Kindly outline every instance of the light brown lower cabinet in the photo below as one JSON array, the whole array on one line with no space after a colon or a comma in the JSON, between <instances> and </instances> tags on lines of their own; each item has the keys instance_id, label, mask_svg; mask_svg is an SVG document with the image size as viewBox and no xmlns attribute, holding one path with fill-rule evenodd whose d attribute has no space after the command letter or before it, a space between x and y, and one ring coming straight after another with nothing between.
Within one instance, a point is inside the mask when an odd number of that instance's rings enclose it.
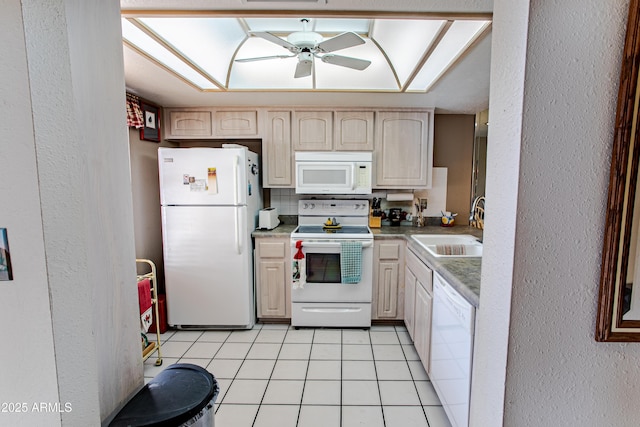
<instances>
[{"instance_id":1,"label":"light brown lower cabinet","mask_svg":"<svg viewBox=\"0 0 640 427\"><path fill-rule=\"evenodd\" d=\"M433 299L433 271L428 267L409 249L406 256L405 279L405 305L404 318L407 329L414 343L414 346L427 373L430 373L430 352L431 326Z\"/></svg>"},{"instance_id":2,"label":"light brown lower cabinet","mask_svg":"<svg viewBox=\"0 0 640 427\"><path fill-rule=\"evenodd\" d=\"M290 319L291 315L290 276L290 250L288 238L255 238L256 252L255 258L257 315L258 319Z\"/></svg>"},{"instance_id":3,"label":"light brown lower cabinet","mask_svg":"<svg viewBox=\"0 0 640 427\"><path fill-rule=\"evenodd\" d=\"M404 320L404 294L405 290L404 275L404 255L406 243L404 240L385 240L374 241L374 257L372 319L379 319L400 320Z\"/></svg>"}]
</instances>

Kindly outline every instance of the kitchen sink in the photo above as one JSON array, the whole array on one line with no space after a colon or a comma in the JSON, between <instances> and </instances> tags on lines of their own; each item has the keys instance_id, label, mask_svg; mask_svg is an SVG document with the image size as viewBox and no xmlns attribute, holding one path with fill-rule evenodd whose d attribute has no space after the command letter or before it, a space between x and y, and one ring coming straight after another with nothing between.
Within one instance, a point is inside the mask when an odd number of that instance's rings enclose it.
<instances>
[{"instance_id":1,"label":"kitchen sink","mask_svg":"<svg viewBox=\"0 0 640 427\"><path fill-rule=\"evenodd\" d=\"M433 256L438 257L482 257L482 245L475 236L469 235L446 235L434 234L432 235L414 235L411 237Z\"/></svg>"}]
</instances>

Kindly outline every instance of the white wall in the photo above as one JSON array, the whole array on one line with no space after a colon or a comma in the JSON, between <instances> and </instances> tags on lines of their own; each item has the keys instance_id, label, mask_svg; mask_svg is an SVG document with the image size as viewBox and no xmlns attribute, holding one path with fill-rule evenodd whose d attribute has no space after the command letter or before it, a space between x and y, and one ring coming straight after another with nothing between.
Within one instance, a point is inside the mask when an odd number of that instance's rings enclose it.
<instances>
[{"instance_id":1,"label":"white wall","mask_svg":"<svg viewBox=\"0 0 640 427\"><path fill-rule=\"evenodd\" d=\"M71 412L26 413L19 419L0 419L1 425L98 425L143 384L137 303L129 158L124 109L124 87L119 8L117 0L85 2L77 0L7 0L2 6L2 51L3 101L0 106L3 117L0 169L1 226L8 228L15 281L0 283L4 342L2 349L2 400L71 404Z\"/></svg>"},{"instance_id":2,"label":"white wall","mask_svg":"<svg viewBox=\"0 0 640 427\"><path fill-rule=\"evenodd\" d=\"M165 141L158 143L140 140L139 129L129 128L129 134L131 170L131 179L133 202L135 248L136 258L150 259L155 263L158 276L158 282L162 287L164 283L163 264L162 235L158 167L158 147L163 146L173 147L176 145ZM140 275L149 271L147 264L142 264L139 271Z\"/></svg>"},{"instance_id":3,"label":"white wall","mask_svg":"<svg viewBox=\"0 0 640 427\"><path fill-rule=\"evenodd\" d=\"M53 413L32 413L33 402L59 402L53 336L39 195L35 146L25 51L20 1L3 1L0 17L0 73L5 83L0 86L0 115L2 122L0 129L0 227L7 228L14 276L13 281L0 281L0 342L0 360L2 364L0 371L0 402L24 402L29 404L27 413L0 413L0 425L28 425L53 426L60 425L60 415Z\"/></svg>"},{"instance_id":4,"label":"white wall","mask_svg":"<svg viewBox=\"0 0 640 427\"><path fill-rule=\"evenodd\" d=\"M541 2L496 0L494 4L494 35L488 148L487 213L480 307L480 333L472 407L473 426L636 426L640 417L640 344L596 343L594 331L613 130L620 65L628 1L608 2L576 0ZM505 390L504 400L499 392Z\"/></svg>"}]
</instances>

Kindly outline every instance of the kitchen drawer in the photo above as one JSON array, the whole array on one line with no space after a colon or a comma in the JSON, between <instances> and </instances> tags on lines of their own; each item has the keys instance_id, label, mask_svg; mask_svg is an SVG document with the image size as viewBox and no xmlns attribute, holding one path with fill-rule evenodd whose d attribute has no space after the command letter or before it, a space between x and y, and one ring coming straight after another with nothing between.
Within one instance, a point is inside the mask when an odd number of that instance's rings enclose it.
<instances>
[{"instance_id":1,"label":"kitchen drawer","mask_svg":"<svg viewBox=\"0 0 640 427\"><path fill-rule=\"evenodd\" d=\"M258 242L258 253L260 258L284 258L286 253L286 247L285 242L280 241L280 242L274 241L276 242Z\"/></svg>"},{"instance_id":2,"label":"kitchen drawer","mask_svg":"<svg viewBox=\"0 0 640 427\"><path fill-rule=\"evenodd\" d=\"M427 267L410 249L407 252L406 264L418 281L425 289L425 290L431 294L433 292L432 277L432 270Z\"/></svg>"},{"instance_id":3,"label":"kitchen drawer","mask_svg":"<svg viewBox=\"0 0 640 427\"><path fill-rule=\"evenodd\" d=\"M400 244L396 243L379 243L379 259L383 259L396 260L400 259L401 255L401 248Z\"/></svg>"}]
</instances>

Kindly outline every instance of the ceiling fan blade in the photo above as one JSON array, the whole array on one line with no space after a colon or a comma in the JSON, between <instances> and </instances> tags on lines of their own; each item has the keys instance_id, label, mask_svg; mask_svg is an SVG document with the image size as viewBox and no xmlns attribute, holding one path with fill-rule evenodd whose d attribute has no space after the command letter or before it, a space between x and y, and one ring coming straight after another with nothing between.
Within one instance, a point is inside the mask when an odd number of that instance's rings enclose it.
<instances>
[{"instance_id":1,"label":"ceiling fan blade","mask_svg":"<svg viewBox=\"0 0 640 427\"><path fill-rule=\"evenodd\" d=\"M289 50L293 53L299 52L299 48L293 44L275 35L268 32L250 32L250 34L260 37L266 40L281 46Z\"/></svg>"},{"instance_id":2,"label":"ceiling fan blade","mask_svg":"<svg viewBox=\"0 0 640 427\"><path fill-rule=\"evenodd\" d=\"M312 69L312 61L308 60L300 60L297 65L295 71L294 78L306 77L311 75Z\"/></svg>"},{"instance_id":3,"label":"ceiling fan blade","mask_svg":"<svg viewBox=\"0 0 640 427\"><path fill-rule=\"evenodd\" d=\"M358 70L363 70L367 68L371 63L372 61L355 58L337 55L330 54L320 57L323 62L350 68Z\"/></svg>"},{"instance_id":4,"label":"ceiling fan blade","mask_svg":"<svg viewBox=\"0 0 640 427\"><path fill-rule=\"evenodd\" d=\"M342 49L366 43L364 42L366 41L356 34L352 32L345 32L334 37L321 42L317 45L317 49L321 52L331 52Z\"/></svg>"},{"instance_id":5,"label":"ceiling fan blade","mask_svg":"<svg viewBox=\"0 0 640 427\"><path fill-rule=\"evenodd\" d=\"M260 57L246 58L235 59L235 62L249 62L265 60L274 59L281 58L279 59L285 58L289 58L297 56L294 54L292 55L276 55Z\"/></svg>"}]
</instances>

